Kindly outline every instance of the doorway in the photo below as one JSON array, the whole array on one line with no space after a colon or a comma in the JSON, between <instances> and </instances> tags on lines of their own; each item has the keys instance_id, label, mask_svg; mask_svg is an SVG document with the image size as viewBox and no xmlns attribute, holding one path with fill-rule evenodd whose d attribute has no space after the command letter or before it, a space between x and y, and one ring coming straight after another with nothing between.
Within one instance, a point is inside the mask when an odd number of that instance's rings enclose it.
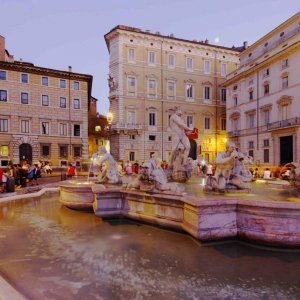
<instances>
[{"instance_id":1,"label":"doorway","mask_svg":"<svg viewBox=\"0 0 300 300\"><path fill-rule=\"evenodd\" d=\"M285 137L280 137L280 164L283 165L287 163L289 163L293 161L293 136L283 136Z\"/></svg>"},{"instance_id":2,"label":"doorway","mask_svg":"<svg viewBox=\"0 0 300 300\"><path fill-rule=\"evenodd\" d=\"M32 161L32 147L31 145L27 143L24 143L19 146L19 152L20 162L26 160L30 161L31 163Z\"/></svg>"}]
</instances>

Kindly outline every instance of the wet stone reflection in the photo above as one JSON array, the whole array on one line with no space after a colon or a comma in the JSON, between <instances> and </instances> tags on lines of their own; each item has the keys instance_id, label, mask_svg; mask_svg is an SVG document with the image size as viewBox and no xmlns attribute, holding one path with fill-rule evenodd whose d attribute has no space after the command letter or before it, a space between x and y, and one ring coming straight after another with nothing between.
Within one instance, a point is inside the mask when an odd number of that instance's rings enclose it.
<instances>
[{"instance_id":1,"label":"wet stone reflection","mask_svg":"<svg viewBox=\"0 0 300 300\"><path fill-rule=\"evenodd\" d=\"M127 220L119 220L103 221L91 213L75 211L62 206L59 202L57 194L48 194L39 199L6 203L0 204L0 272L4 278L29 299L241 299L300 299L300 252L296 250L285 250L257 247L240 242L230 241L220 243L202 244L185 234Z\"/></svg>"}]
</instances>

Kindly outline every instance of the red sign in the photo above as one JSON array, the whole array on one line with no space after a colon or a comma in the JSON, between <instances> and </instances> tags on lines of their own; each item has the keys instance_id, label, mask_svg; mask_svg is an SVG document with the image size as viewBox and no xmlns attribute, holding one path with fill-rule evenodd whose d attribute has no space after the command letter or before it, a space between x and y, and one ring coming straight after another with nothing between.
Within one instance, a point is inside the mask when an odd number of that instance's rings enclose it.
<instances>
[{"instance_id":1,"label":"red sign","mask_svg":"<svg viewBox=\"0 0 300 300\"><path fill-rule=\"evenodd\" d=\"M194 128L191 132L191 133L187 135L189 139L198 139L198 128Z\"/></svg>"}]
</instances>

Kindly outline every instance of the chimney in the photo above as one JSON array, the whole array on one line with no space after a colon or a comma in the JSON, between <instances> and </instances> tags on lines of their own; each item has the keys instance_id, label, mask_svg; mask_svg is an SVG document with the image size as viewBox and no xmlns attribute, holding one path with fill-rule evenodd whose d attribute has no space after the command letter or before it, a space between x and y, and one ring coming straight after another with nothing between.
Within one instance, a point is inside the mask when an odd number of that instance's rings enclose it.
<instances>
[{"instance_id":1,"label":"chimney","mask_svg":"<svg viewBox=\"0 0 300 300\"><path fill-rule=\"evenodd\" d=\"M0 35L0 61L5 61L5 39L4 37Z\"/></svg>"},{"instance_id":2,"label":"chimney","mask_svg":"<svg viewBox=\"0 0 300 300\"><path fill-rule=\"evenodd\" d=\"M248 42L246 41L244 41L243 44L244 49L247 49L248 47Z\"/></svg>"},{"instance_id":3,"label":"chimney","mask_svg":"<svg viewBox=\"0 0 300 300\"><path fill-rule=\"evenodd\" d=\"M68 66L68 71L71 72L72 72L72 66Z\"/></svg>"}]
</instances>

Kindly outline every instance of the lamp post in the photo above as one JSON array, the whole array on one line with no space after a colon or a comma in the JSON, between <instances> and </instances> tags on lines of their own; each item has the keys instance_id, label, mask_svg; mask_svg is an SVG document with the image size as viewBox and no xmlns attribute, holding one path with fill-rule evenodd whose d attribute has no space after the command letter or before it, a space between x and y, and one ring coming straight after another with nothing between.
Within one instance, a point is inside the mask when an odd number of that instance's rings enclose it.
<instances>
[{"instance_id":1,"label":"lamp post","mask_svg":"<svg viewBox=\"0 0 300 300\"><path fill-rule=\"evenodd\" d=\"M109 151L111 154L111 127L113 119L113 114L112 112L108 112L107 116L107 120L109 127Z\"/></svg>"}]
</instances>

